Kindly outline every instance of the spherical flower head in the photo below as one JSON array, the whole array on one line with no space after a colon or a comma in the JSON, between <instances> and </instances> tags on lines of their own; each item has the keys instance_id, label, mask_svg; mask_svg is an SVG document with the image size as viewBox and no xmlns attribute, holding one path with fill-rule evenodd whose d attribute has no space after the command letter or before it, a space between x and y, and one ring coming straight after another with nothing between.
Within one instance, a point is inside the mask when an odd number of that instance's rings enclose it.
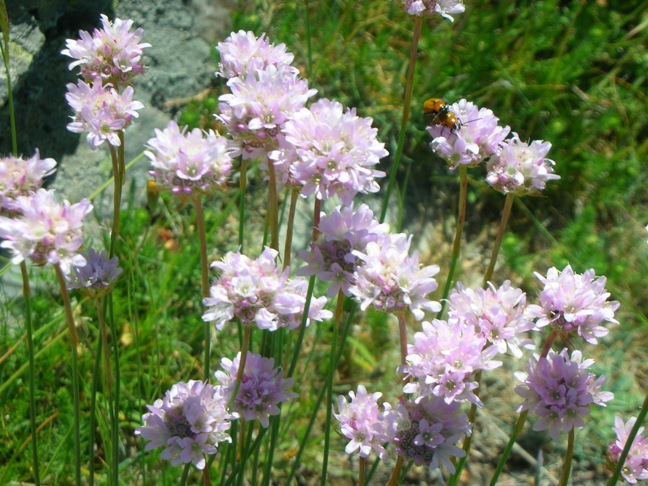
<instances>
[{"instance_id":1,"label":"spherical flower head","mask_svg":"<svg viewBox=\"0 0 648 486\"><path fill-rule=\"evenodd\" d=\"M103 29L94 29L92 36L86 31L79 31L80 40L66 39L66 48L61 53L76 60L69 64L70 70L79 65L81 70L81 76L89 83L95 83L102 84L111 83L117 86L125 86L130 84L133 77L143 72L144 68L142 59L143 49L152 46L147 43L141 43L143 35L143 30L139 28L132 32L130 30L133 24L132 20L125 20L117 19L111 23L107 16L102 14L101 19Z\"/></svg>"},{"instance_id":2,"label":"spherical flower head","mask_svg":"<svg viewBox=\"0 0 648 486\"><path fill-rule=\"evenodd\" d=\"M132 101L133 88L129 86L120 94L111 84L103 85L95 83L91 86L80 80L76 85L71 83L67 85L66 99L75 112L72 122L67 125L68 130L75 133L87 133L87 142L94 150L106 141L111 145L116 146L122 145L118 133L126 129L138 115L137 111L145 106L140 101Z\"/></svg>"},{"instance_id":3,"label":"spherical flower head","mask_svg":"<svg viewBox=\"0 0 648 486\"><path fill-rule=\"evenodd\" d=\"M440 304L429 299L428 295L437 289L438 285L433 276L439 272L438 265L420 266L418 252L409 253L411 237L401 233L393 235L386 234L378 241L369 242L363 252L353 250L352 254L364 262L356 270L355 280L349 291L360 303L363 311L372 305L379 311L390 313L404 312L408 307L417 320L423 319L425 311L436 312L441 310Z\"/></svg>"},{"instance_id":4,"label":"spherical flower head","mask_svg":"<svg viewBox=\"0 0 648 486\"><path fill-rule=\"evenodd\" d=\"M296 273L305 276L317 275L320 280L330 282L327 292L328 297L332 297L340 291L349 296L355 270L363 262L351 252L355 251L364 252L367 244L372 241L377 241L388 232L388 225L378 223L369 207L363 203L355 211L352 203L350 206L337 207L328 216L322 211L318 228L319 234L317 240L310 244L310 251L301 251L299 256L307 264Z\"/></svg>"},{"instance_id":5,"label":"spherical flower head","mask_svg":"<svg viewBox=\"0 0 648 486\"><path fill-rule=\"evenodd\" d=\"M401 0L408 14L415 16L427 16L440 15L451 21L455 20L450 14L464 13L465 7L462 0Z\"/></svg>"},{"instance_id":6,"label":"spherical flower head","mask_svg":"<svg viewBox=\"0 0 648 486\"><path fill-rule=\"evenodd\" d=\"M380 188L375 178L385 177L385 173L374 169L380 159L388 154L383 144L377 140L377 129L371 127L372 119L357 117L355 109L345 109L339 102L322 99L312 105L309 109L305 108L296 113L286 124L284 131L285 142L280 150L271 154L278 172L284 174L292 184L301 187L301 195L305 197L314 194L320 200L328 199L334 195L338 196L344 205L350 205L356 194L376 193Z\"/></svg>"},{"instance_id":7,"label":"spherical flower head","mask_svg":"<svg viewBox=\"0 0 648 486\"><path fill-rule=\"evenodd\" d=\"M439 397L428 396L418 401L400 400L397 409L389 413L388 420L392 423L393 437L392 442L398 455L413 461L418 465L427 464L433 470L443 465L453 474L455 470L451 457L460 458L466 454L461 448L456 446L457 442L471 433L470 424L466 415L460 411L460 404L455 402L449 404Z\"/></svg>"},{"instance_id":8,"label":"spherical flower head","mask_svg":"<svg viewBox=\"0 0 648 486\"><path fill-rule=\"evenodd\" d=\"M20 196L28 196L42 187L44 178L54 173L57 164L55 160L51 158L47 158L41 159L37 148L35 153L32 157L25 160L20 157L9 156L9 157L0 158L0 215L9 217L18 215L15 200Z\"/></svg>"},{"instance_id":9,"label":"spherical flower head","mask_svg":"<svg viewBox=\"0 0 648 486\"><path fill-rule=\"evenodd\" d=\"M144 425L136 428L135 434L150 442L145 445L145 452L160 447L165 448L159 456L175 465L192 463L201 471L206 465L205 456L215 454L220 443L226 441L231 443L231 438L227 432L230 428L232 419L238 418L236 414L230 414L227 410L227 401L221 389L200 381L192 380L186 383L180 381L167 391L164 398L156 400L153 405L147 405L149 412L142 416Z\"/></svg>"},{"instance_id":10,"label":"spherical flower head","mask_svg":"<svg viewBox=\"0 0 648 486\"><path fill-rule=\"evenodd\" d=\"M263 70L270 66L281 68L298 75L298 70L290 66L295 56L287 51L284 43L276 45L270 43L264 32L257 38L253 32L240 30L239 32L232 32L228 38L218 44L216 48L220 55L219 71L214 74L228 79L236 77L243 78L257 70Z\"/></svg>"},{"instance_id":11,"label":"spherical flower head","mask_svg":"<svg viewBox=\"0 0 648 486\"><path fill-rule=\"evenodd\" d=\"M492 359L498 350L493 346L485 347L489 343L484 336L477 333L473 325L456 319L451 319L447 321L437 320L422 323L422 332L414 333L414 344L408 344L408 353L406 357L406 364L399 368L399 372L411 379L403 388L404 393L416 393L419 398L429 396L439 397L447 403L469 401L481 407L482 403L473 391L479 386L475 376L477 371L494 369L503 363Z\"/></svg>"},{"instance_id":12,"label":"spherical flower head","mask_svg":"<svg viewBox=\"0 0 648 486\"><path fill-rule=\"evenodd\" d=\"M284 378L282 369L275 366L274 358L266 358L254 353L248 353L246 358L245 367L240 385L233 406L233 410L249 421L258 419L264 428L269 427L269 417L280 414L279 404L290 398L297 398L297 394L291 391L294 382L293 378ZM229 401L236 385L237 376L240 365L241 354L240 351L233 361L226 358L221 359L221 368L225 371L217 371L215 375L217 380L222 387L225 398Z\"/></svg>"},{"instance_id":13,"label":"spherical flower head","mask_svg":"<svg viewBox=\"0 0 648 486\"><path fill-rule=\"evenodd\" d=\"M339 412L333 414L339 423L341 434L350 440L345 449L346 454L351 454L358 450L360 457L366 458L373 450L383 461L387 456L387 450L382 446L390 440L389 431L389 425L385 417L391 410L391 406L387 403L383 403L384 411L380 410L378 400L383 393L368 394L366 389L363 385L359 385L356 394L352 390L348 393L350 400L342 395L338 397L337 408Z\"/></svg>"},{"instance_id":14,"label":"spherical flower head","mask_svg":"<svg viewBox=\"0 0 648 486\"><path fill-rule=\"evenodd\" d=\"M551 147L551 142L534 141L529 144L521 141L515 132L511 138L503 142L498 156L492 157L487 163L487 172L486 181L495 189L505 194L511 193L520 196L536 193L544 190L547 181L560 179L560 176L553 173L553 166L555 162L545 157Z\"/></svg>"},{"instance_id":15,"label":"spherical flower head","mask_svg":"<svg viewBox=\"0 0 648 486\"><path fill-rule=\"evenodd\" d=\"M64 273L69 273L71 265L81 266L85 265L85 259L78 251L83 242L83 220L93 207L86 198L74 205L65 200L62 204L57 202L54 191L40 189L30 197L20 196L15 200L16 209L20 216L12 218L0 217L0 238L4 239L0 246L11 250L13 254L12 263L19 263L30 258L35 265L59 264Z\"/></svg>"},{"instance_id":16,"label":"spherical flower head","mask_svg":"<svg viewBox=\"0 0 648 486\"><path fill-rule=\"evenodd\" d=\"M523 334L534 328L534 323L524 315L524 311L526 307L526 294L519 289L511 287L510 281L506 280L498 289L490 282L487 289L479 288L475 290L463 287L462 283L458 283L455 289L450 293L448 316L452 318L456 318L475 327L477 334L486 338L489 344L496 347L498 353L506 353L507 349L517 358L523 356L519 346L532 347L534 343Z\"/></svg>"},{"instance_id":17,"label":"spherical flower head","mask_svg":"<svg viewBox=\"0 0 648 486\"><path fill-rule=\"evenodd\" d=\"M114 257L109 259L108 254L105 250L98 254L93 248L80 254L86 259L86 264L82 266L73 265L71 269L70 273L66 274L67 286L70 290L77 289L82 295L94 298L102 297L110 293L122 271L118 264L118 258Z\"/></svg>"},{"instance_id":18,"label":"spherical flower head","mask_svg":"<svg viewBox=\"0 0 648 486\"><path fill-rule=\"evenodd\" d=\"M292 329L299 327L304 310L307 282L302 279L289 281L290 267L280 273L275 260L278 252L267 247L255 261L239 252L228 252L221 262L215 262L211 265L221 270L220 276L210 289L210 296L202 301L208 309L203 316L204 321L214 321L217 329L222 330L225 324L235 319L243 324L273 331L281 327ZM307 324L312 320L321 320L331 316L330 311L322 310L326 302L326 297L312 299Z\"/></svg>"},{"instance_id":19,"label":"spherical flower head","mask_svg":"<svg viewBox=\"0 0 648 486\"><path fill-rule=\"evenodd\" d=\"M561 431L568 432L575 428L583 428L583 418L589 415L591 404L603 406L614 397L612 393L600 391L606 377L597 377L586 370L595 362L591 360L582 360L582 353L576 349L571 356L565 347L559 354L551 350L546 358L531 358L526 373L517 372L516 377L524 383L515 387L515 392L526 400L517 410L518 413L526 409L538 419L532 429L537 431L549 429L552 439L557 440Z\"/></svg>"},{"instance_id":20,"label":"spherical flower head","mask_svg":"<svg viewBox=\"0 0 648 486\"><path fill-rule=\"evenodd\" d=\"M455 114L460 119L460 128L454 131L444 125L434 124L426 128L433 138L430 148L440 156L445 159L452 171L461 165L476 166L499 152L501 143L511 130L508 126L502 127L498 125L499 120L490 109L478 107L473 103L463 99L449 106L449 111Z\"/></svg>"},{"instance_id":21,"label":"spherical flower head","mask_svg":"<svg viewBox=\"0 0 648 486\"><path fill-rule=\"evenodd\" d=\"M613 314L619 306L619 302L606 300L611 294L605 290L606 277L596 277L593 269L589 269L583 274L575 274L569 264L562 272L553 267L549 269L546 278L536 272L536 276L545 285L539 296L540 305L529 305L527 309L528 317L537 318L536 324L538 328L548 325L556 327L567 333L574 332L591 344L597 344L597 338L608 335L608 329L600 325L604 321L611 323L618 324Z\"/></svg>"},{"instance_id":22,"label":"spherical flower head","mask_svg":"<svg viewBox=\"0 0 648 486\"><path fill-rule=\"evenodd\" d=\"M206 132L196 128L188 133L185 126L181 131L176 122L171 121L165 130L155 130L156 136L148 141L147 145L150 150L145 151L145 155L150 158L153 169L150 173L161 188L169 189L177 196L192 196L198 194L209 194L225 186L232 167L232 154L234 150L229 140L210 130Z\"/></svg>"},{"instance_id":23,"label":"spherical flower head","mask_svg":"<svg viewBox=\"0 0 648 486\"><path fill-rule=\"evenodd\" d=\"M236 77L230 79L227 84L232 93L220 96L219 109L221 113L215 117L224 123L230 135L240 148L243 158L248 159L264 157L278 146L277 137L290 117L303 108L307 100L315 94L316 90L308 88L307 81L297 77L292 70L272 65L263 70L256 70L247 74L244 78Z\"/></svg>"},{"instance_id":24,"label":"spherical flower head","mask_svg":"<svg viewBox=\"0 0 648 486\"><path fill-rule=\"evenodd\" d=\"M648 439L643 435L644 427L640 427L633 441L620 474L628 483L635 484L639 480L648 480ZM616 416L613 429L616 434L616 439L609 444L608 455L609 465L613 468L615 468L626 445L631 431L635 424L637 418L631 417L625 424L621 417Z\"/></svg>"}]
</instances>

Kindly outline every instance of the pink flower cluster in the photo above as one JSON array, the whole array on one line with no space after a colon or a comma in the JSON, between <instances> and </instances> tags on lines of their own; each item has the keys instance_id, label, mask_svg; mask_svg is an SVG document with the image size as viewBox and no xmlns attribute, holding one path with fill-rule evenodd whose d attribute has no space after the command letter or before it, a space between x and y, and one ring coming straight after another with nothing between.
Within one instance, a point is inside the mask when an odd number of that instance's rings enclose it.
<instances>
[{"instance_id":1,"label":"pink flower cluster","mask_svg":"<svg viewBox=\"0 0 648 486\"><path fill-rule=\"evenodd\" d=\"M167 391L163 399L157 399L153 405L147 405L149 412L143 415L144 425L137 428L134 433L149 441L145 447L145 452L157 448L163 448L160 457L174 465L193 463L199 469L204 469L206 465L206 455L215 454L220 442L232 442L228 432L232 421L238 415L227 412L227 401L224 397L222 388L213 386L201 381L192 380L187 383L179 382Z\"/></svg>"},{"instance_id":2,"label":"pink flower cluster","mask_svg":"<svg viewBox=\"0 0 648 486\"><path fill-rule=\"evenodd\" d=\"M175 121L171 121L165 130L155 130L156 136L148 141L148 149L144 154L150 159L153 169L150 173L160 187L170 189L174 194L188 196L198 193L210 193L225 185L232 167L232 155L233 149L229 140L217 134L211 130L204 132L198 129L187 132L186 127L181 130Z\"/></svg>"},{"instance_id":3,"label":"pink flower cluster","mask_svg":"<svg viewBox=\"0 0 648 486\"><path fill-rule=\"evenodd\" d=\"M258 419L262 427L268 428L269 424L269 417L279 415L280 411L278 405L290 398L297 398L297 394L291 391L294 382L293 378L284 378L280 368L275 367L275 362L273 358L266 358L254 353L247 353L245 367L237 394L233 404L232 410L249 421ZM229 402L236 386L237 375L240 367L241 354L240 351L233 360L226 358L221 359L221 368L225 371L216 371L215 376L222 388L225 399Z\"/></svg>"},{"instance_id":4,"label":"pink flower cluster","mask_svg":"<svg viewBox=\"0 0 648 486\"><path fill-rule=\"evenodd\" d=\"M576 349L570 356L566 348L558 354L551 350L546 358L530 359L526 373L518 372L515 376L524 383L515 387L515 392L523 398L524 402L518 407L517 412L527 410L538 419L533 426L533 430L539 431L548 429L552 438L557 440L561 431L568 432L574 428L583 428L583 418L588 415L592 404L603 406L615 397L612 393L601 391L606 377L597 377L586 370L595 362L591 360L582 360L582 353Z\"/></svg>"},{"instance_id":5,"label":"pink flower cluster","mask_svg":"<svg viewBox=\"0 0 648 486\"><path fill-rule=\"evenodd\" d=\"M0 215L5 216L16 216L18 209L16 199L21 196L29 196L42 187L44 178L54 173L57 164L55 160L51 158L47 158L41 159L37 148L35 154L30 158L26 159L11 156L0 158Z\"/></svg>"},{"instance_id":6,"label":"pink flower cluster","mask_svg":"<svg viewBox=\"0 0 648 486\"><path fill-rule=\"evenodd\" d=\"M452 21L454 20L451 14L463 13L466 10L462 0L401 0L408 14L415 16L427 16L440 15L449 20Z\"/></svg>"},{"instance_id":7,"label":"pink flower cluster","mask_svg":"<svg viewBox=\"0 0 648 486\"><path fill-rule=\"evenodd\" d=\"M228 252L221 262L215 262L211 265L221 271L220 277L210 288L210 296L202 301L208 309L203 316L204 321L214 321L217 329L221 331L226 323L236 320L245 325L255 325L260 328L273 331L280 328L297 329L301 323L306 298L307 281L300 279L289 279L290 267L280 272L275 263L278 252L270 248L266 247L260 256L254 260L238 252ZM312 320L318 321L332 317L332 312L323 309L327 301L326 297L311 298L307 324Z\"/></svg>"},{"instance_id":8,"label":"pink flower cluster","mask_svg":"<svg viewBox=\"0 0 648 486\"><path fill-rule=\"evenodd\" d=\"M610 294L605 288L606 277L596 277L593 269L589 269L583 274L575 274L570 265L566 265L562 272L553 267L548 270L546 278L535 272L535 276L545 285L539 296L540 305L528 305L527 310L528 316L537 319L535 325L539 328L549 325L556 327L566 333L574 332L588 342L596 345L598 338L608 334L608 329L599 324L606 322L619 324L614 315L620 304L616 301L607 301Z\"/></svg>"},{"instance_id":9,"label":"pink flower cluster","mask_svg":"<svg viewBox=\"0 0 648 486\"><path fill-rule=\"evenodd\" d=\"M129 20L124 21L117 18L111 23L107 16L101 14L102 29L95 29L92 35L85 31L79 31L80 40L66 39L66 47L61 53L76 60L69 64L70 71L78 65L81 70L81 76L88 82L93 84L97 82L101 84L109 83L119 86L129 85L133 77L143 72L144 68L142 60L143 49L151 46L147 43L141 43L143 31L140 27L131 33L133 21Z\"/></svg>"},{"instance_id":10,"label":"pink flower cluster","mask_svg":"<svg viewBox=\"0 0 648 486\"><path fill-rule=\"evenodd\" d=\"M84 257L78 253L83 243L82 227L84 218L93 208L90 202L85 199L75 205L65 201L61 204L57 202L54 191L40 189L29 196L19 196L15 201L14 211L19 215L12 218L0 217L0 238L4 239L0 246L11 250L13 254L12 263L18 263L30 258L35 265L59 264L64 272L68 273L71 265L83 266L86 262Z\"/></svg>"},{"instance_id":11,"label":"pink flower cluster","mask_svg":"<svg viewBox=\"0 0 648 486\"><path fill-rule=\"evenodd\" d=\"M643 435L644 427L640 427L631 445L624 464L621 470L621 474L626 481L631 484L635 484L640 480L648 480L648 438ZM609 444L608 453L611 463L616 466L619 461L622 452L628 441L630 433L636 422L636 417L631 417L625 424L621 417L617 416L615 419L615 427L612 428L616 434L616 439Z\"/></svg>"}]
</instances>

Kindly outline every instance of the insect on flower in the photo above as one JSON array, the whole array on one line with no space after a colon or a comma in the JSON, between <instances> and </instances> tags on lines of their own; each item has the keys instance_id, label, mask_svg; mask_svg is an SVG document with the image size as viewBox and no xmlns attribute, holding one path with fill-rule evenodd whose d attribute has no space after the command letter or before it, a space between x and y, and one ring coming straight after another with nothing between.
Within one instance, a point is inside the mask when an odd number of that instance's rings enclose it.
<instances>
[{"instance_id":1,"label":"insect on flower","mask_svg":"<svg viewBox=\"0 0 648 486\"><path fill-rule=\"evenodd\" d=\"M452 134L453 133L460 129L464 124L454 112L450 111L450 106L441 99L439 98L428 98L423 105L424 114L432 117L431 123L434 125L438 125L449 128Z\"/></svg>"}]
</instances>

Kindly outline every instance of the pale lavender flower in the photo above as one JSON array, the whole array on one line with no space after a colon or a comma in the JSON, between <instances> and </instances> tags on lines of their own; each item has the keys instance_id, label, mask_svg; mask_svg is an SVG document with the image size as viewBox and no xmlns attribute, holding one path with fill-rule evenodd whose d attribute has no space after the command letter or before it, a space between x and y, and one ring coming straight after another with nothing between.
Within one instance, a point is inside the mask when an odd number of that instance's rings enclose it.
<instances>
[{"instance_id":1,"label":"pale lavender flower","mask_svg":"<svg viewBox=\"0 0 648 486\"><path fill-rule=\"evenodd\" d=\"M401 312L408 308L417 320L424 319L424 311L437 312L442 309L439 303L429 299L428 295L437 289L438 285L433 276L440 272L437 265L420 266L418 252L409 253L411 237L401 233L393 235L387 234L378 241L369 242L363 252L353 250L352 254L365 263L356 268L355 280L349 291L359 302L363 311L372 305L380 311L390 313Z\"/></svg>"},{"instance_id":2,"label":"pale lavender flower","mask_svg":"<svg viewBox=\"0 0 648 486\"><path fill-rule=\"evenodd\" d=\"M170 121L166 129L162 130L155 129L156 136L148 141L146 155L151 161L153 169L150 173L160 187L169 189L176 195L190 196L199 193L210 193L225 185L232 167L232 156L233 149L229 140L210 130L206 132L196 128L188 132L186 126L181 130L175 121Z\"/></svg>"},{"instance_id":3,"label":"pale lavender flower","mask_svg":"<svg viewBox=\"0 0 648 486\"><path fill-rule=\"evenodd\" d=\"M149 412L144 414L142 418L145 425L136 428L135 433L148 441L145 447L145 452L160 447L165 448L159 456L175 465L192 463L200 470L204 469L206 462L205 456L215 454L221 442L232 442L228 432L232 421L238 416L227 412L227 402L220 387L215 387L204 382L192 380L187 383L179 382L167 391L164 398L156 400L153 405L147 405Z\"/></svg>"},{"instance_id":4,"label":"pale lavender flower","mask_svg":"<svg viewBox=\"0 0 648 486\"><path fill-rule=\"evenodd\" d=\"M294 382L293 378L284 378L282 369L275 366L275 358L266 358L256 353L248 353L246 358L245 369L232 409L245 419L249 421L258 419L264 428L269 427L269 417L279 415L281 411L278 405L290 398L297 398L297 394L291 391ZM217 380L222 387L225 399L229 402L236 385L237 376L240 364L241 355L240 351L233 360L226 358L221 359L221 368L225 371L216 371L215 375Z\"/></svg>"},{"instance_id":5,"label":"pale lavender flower","mask_svg":"<svg viewBox=\"0 0 648 486\"><path fill-rule=\"evenodd\" d=\"M433 470L443 465L453 474L455 469L451 461L451 457L462 458L466 453L455 444L463 438L470 435L471 429L466 414L461 412L459 403L446 403L443 399L433 396L428 396L416 402L401 400L395 410L387 414L387 418L392 424L392 442L395 447L396 453L405 459L414 461L418 465L426 464Z\"/></svg>"},{"instance_id":6,"label":"pale lavender flower","mask_svg":"<svg viewBox=\"0 0 648 486\"><path fill-rule=\"evenodd\" d=\"M401 0L408 14L416 16L431 16L438 14L452 21L454 20L450 14L464 13L465 7L462 0Z\"/></svg>"},{"instance_id":7,"label":"pale lavender flower","mask_svg":"<svg viewBox=\"0 0 648 486\"><path fill-rule=\"evenodd\" d=\"M51 158L47 158L41 159L37 148L35 153L31 158L25 159L18 157L11 156L0 158L0 215L7 216L15 216L16 206L15 200L20 196L28 196L42 187L44 178L52 174L56 169L57 162Z\"/></svg>"},{"instance_id":8,"label":"pale lavender flower","mask_svg":"<svg viewBox=\"0 0 648 486\"><path fill-rule=\"evenodd\" d=\"M346 296L350 295L350 287L353 282L355 269L363 262L351 252L355 251L364 252L367 244L372 241L378 241L388 230L388 224L379 224L370 208L364 204L360 205L355 211L352 203L350 206L338 207L328 216L322 211L318 228L319 235L315 243L310 243L310 251L301 251L299 256L307 264L296 273L305 276L317 275L320 280L330 282L327 291L328 297L333 297L341 290Z\"/></svg>"},{"instance_id":9,"label":"pale lavender flower","mask_svg":"<svg viewBox=\"0 0 648 486\"><path fill-rule=\"evenodd\" d=\"M486 347L487 341L485 337L477 333L474 326L456 319L449 319L449 321L436 320L422 323L422 332L414 333L414 344L408 344L406 363L399 368L399 372L412 380L402 388L405 393L418 393L417 401L426 396L434 396L442 398L446 403L459 402L467 400L481 407L482 403L473 391L478 387L475 374L481 370L490 370L500 366L501 362L492 359L498 351L494 346Z\"/></svg>"},{"instance_id":10,"label":"pale lavender flower","mask_svg":"<svg viewBox=\"0 0 648 486\"><path fill-rule=\"evenodd\" d=\"M595 362L590 359L582 361L582 353L576 349L570 357L568 349L564 348L559 354L549 350L548 357L539 359L537 357L530 359L526 374L518 371L515 375L524 384L515 386L515 392L526 400L515 411L527 410L538 419L533 426L533 430L539 431L548 429L552 439L557 440L561 431L568 432L574 428L583 428L583 418L589 415L592 403L601 406L615 397L612 393L600 391L605 381L604 375L598 378L586 370Z\"/></svg>"},{"instance_id":11,"label":"pale lavender flower","mask_svg":"<svg viewBox=\"0 0 648 486\"><path fill-rule=\"evenodd\" d=\"M608 329L600 325L604 321L615 324L619 323L614 317L614 313L619 307L619 302L606 300L611 294L605 290L606 277L596 277L593 269L589 269L583 274L575 274L569 264L561 273L554 266L548 270L546 278L535 271L536 277L545 285L539 296L540 305L529 305L527 309L528 317L537 318L536 324L538 328L548 325L556 327L567 333L576 331L577 334L591 344L597 344L597 338L608 335Z\"/></svg>"},{"instance_id":12,"label":"pale lavender flower","mask_svg":"<svg viewBox=\"0 0 648 486\"><path fill-rule=\"evenodd\" d=\"M257 38L253 32L240 30L239 32L232 32L228 38L218 44L216 48L220 55L219 71L214 74L225 78L244 77L258 70L263 70L270 66L286 69L294 74L298 74L298 70L290 66L295 56L287 51L284 43L276 45L270 43L264 32Z\"/></svg>"},{"instance_id":13,"label":"pale lavender flower","mask_svg":"<svg viewBox=\"0 0 648 486\"><path fill-rule=\"evenodd\" d=\"M479 288L475 290L468 288L464 288L460 282L449 296L449 304L448 317L459 319L475 327L476 332L497 348L498 353L505 353L508 349L516 357L522 357L520 346L533 348L533 342L524 336L525 332L534 328L534 323L525 316L524 312L526 305L526 294L519 289L512 287L507 279L498 289L490 281L487 289Z\"/></svg>"},{"instance_id":14,"label":"pale lavender flower","mask_svg":"<svg viewBox=\"0 0 648 486\"><path fill-rule=\"evenodd\" d=\"M132 32L130 30L133 24L132 20L124 21L118 18L111 22L106 15L101 14L101 20L103 28L94 30L92 35L85 31L79 31L80 40L66 39L66 48L61 53L76 60L69 64L70 70L79 65L81 70L81 75L87 82L101 84L112 83L119 86L129 85L134 76L143 72L144 68L142 60L143 49L151 46L147 43L141 43L143 31L140 27Z\"/></svg>"},{"instance_id":15,"label":"pale lavender flower","mask_svg":"<svg viewBox=\"0 0 648 486\"><path fill-rule=\"evenodd\" d=\"M73 265L70 272L65 275L67 282L67 287L71 290L76 289L83 295L96 298L108 294L115 284L118 277L123 271L118 265L118 258L114 257L109 259L108 254L105 250L98 254L93 248L89 250L80 254L86 259L86 264L82 266Z\"/></svg>"},{"instance_id":16,"label":"pale lavender flower","mask_svg":"<svg viewBox=\"0 0 648 486\"><path fill-rule=\"evenodd\" d=\"M623 466L621 470L621 474L628 483L635 484L639 480L648 480L648 439L643 435L644 427L640 427L633 441ZM609 444L608 455L612 466L616 466L619 461L622 452L628 440L630 433L636 422L636 417L631 417L625 424L621 417L616 416L613 429L616 434L616 439Z\"/></svg>"},{"instance_id":17,"label":"pale lavender flower","mask_svg":"<svg viewBox=\"0 0 648 486\"><path fill-rule=\"evenodd\" d=\"M145 106L140 101L132 101L133 87L127 86L121 94L109 84L105 85L96 82L91 86L80 80L76 85L71 83L67 85L66 99L75 112L72 122L67 125L68 130L75 133L87 133L87 142L94 150L105 141L114 146L122 145L118 133L129 126L134 118L138 117L137 111Z\"/></svg>"},{"instance_id":18,"label":"pale lavender flower","mask_svg":"<svg viewBox=\"0 0 648 486\"><path fill-rule=\"evenodd\" d=\"M383 445L390 440L389 426L385 417L391 410L391 406L387 403L383 403L384 411L380 410L378 399L382 396L380 392L369 394L363 385L359 385L356 393L349 391L349 402L344 395L338 396L337 406L338 412L332 415L339 421L341 434L350 440L345 449L346 454L351 454L359 450L359 456L365 458L373 451L383 460L387 458L387 452Z\"/></svg>"},{"instance_id":19,"label":"pale lavender flower","mask_svg":"<svg viewBox=\"0 0 648 486\"><path fill-rule=\"evenodd\" d=\"M283 132L285 140L280 149L270 155L278 172L283 175L283 181L300 187L302 196L314 195L321 200L330 199L335 193L345 205L349 205L357 193L376 193L380 188L375 178L385 177L385 173L374 169L380 159L388 155L383 143L377 141L377 130L371 126L373 119L357 117L355 109L346 109L338 102L325 99L320 99L309 108L304 108L293 116L286 124Z\"/></svg>"},{"instance_id":20,"label":"pale lavender flower","mask_svg":"<svg viewBox=\"0 0 648 486\"><path fill-rule=\"evenodd\" d=\"M209 308L203 315L204 321L214 321L217 329L222 330L225 324L235 319L246 325L255 325L260 328L273 331L281 327L295 329L300 325L304 309L307 283L304 279L289 281L290 267L281 272L277 267L275 260L278 252L267 247L255 261L239 252L228 252L221 262L214 262L211 266L221 270L220 278L210 287L210 297L203 299L203 304ZM332 316L331 312L322 309L326 302L326 297L312 300L307 324L312 320L322 320Z\"/></svg>"},{"instance_id":21,"label":"pale lavender flower","mask_svg":"<svg viewBox=\"0 0 648 486\"><path fill-rule=\"evenodd\" d=\"M91 204L86 198L74 205L65 200L61 205L56 200L54 191L40 189L31 196L20 196L15 200L16 210L21 216L12 218L0 217L0 238L4 239L0 246L11 250L13 254L12 263L19 263L30 258L36 265L59 264L64 273L68 273L71 265L81 266L85 264L85 258L78 252L83 242L83 219L93 209Z\"/></svg>"},{"instance_id":22,"label":"pale lavender flower","mask_svg":"<svg viewBox=\"0 0 648 486\"><path fill-rule=\"evenodd\" d=\"M434 124L426 128L433 138L430 148L446 161L453 170L461 165L476 166L499 152L501 144L511 130L508 126L502 127L498 125L499 120L490 109L478 107L473 103L463 99L449 106L449 111L455 114L461 122L460 128L454 131L443 125Z\"/></svg>"},{"instance_id":23,"label":"pale lavender flower","mask_svg":"<svg viewBox=\"0 0 648 486\"><path fill-rule=\"evenodd\" d=\"M486 181L495 189L504 194L512 193L518 196L522 196L535 193L544 190L547 181L561 179L553 171L554 161L545 157L551 147L551 143L537 140L529 144L521 141L515 132L512 138L502 142L499 154L491 158L487 163L487 172Z\"/></svg>"},{"instance_id":24,"label":"pale lavender flower","mask_svg":"<svg viewBox=\"0 0 648 486\"><path fill-rule=\"evenodd\" d=\"M315 94L316 90L308 88L307 81L299 78L288 68L271 65L265 69L251 72L243 78L235 77L230 79L227 84L232 93L220 96L219 109L221 113L215 117L224 123L228 132L240 148L243 158L252 159L264 156L278 146L277 137L290 117L303 108L307 100Z\"/></svg>"}]
</instances>

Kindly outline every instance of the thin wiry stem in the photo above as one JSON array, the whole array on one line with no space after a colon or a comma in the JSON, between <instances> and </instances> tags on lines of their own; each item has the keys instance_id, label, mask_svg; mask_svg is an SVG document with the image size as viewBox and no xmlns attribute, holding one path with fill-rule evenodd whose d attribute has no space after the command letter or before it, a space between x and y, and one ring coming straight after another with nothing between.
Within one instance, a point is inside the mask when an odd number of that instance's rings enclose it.
<instances>
[{"instance_id":1,"label":"thin wiry stem","mask_svg":"<svg viewBox=\"0 0 648 486\"><path fill-rule=\"evenodd\" d=\"M506 195L504 208L503 209L500 224L494 245L489 264L483 280L483 287L485 287L492 277L504 234L505 234L507 225L515 195L511 193Z\"/></svg>"},{"instance_id":2,"label":"thin wiry stem","mask_svg":"<svg viewBox=\"0 0 648 486\"><path fill-rule=\"evenodd\" d=\"M202 297L207 298L210 294L209 271L209 265L207 251L204 215L200 196L196 195L194 199L194 204L196 208L196 217L198 236L200 245L201 267L201 275ZM210 355L211 333L211 323L206 321L203 323L204 329L204 339L205 343L204 358L204 380L209 380L210 374Z\"/></svg>"}]
</instances>

